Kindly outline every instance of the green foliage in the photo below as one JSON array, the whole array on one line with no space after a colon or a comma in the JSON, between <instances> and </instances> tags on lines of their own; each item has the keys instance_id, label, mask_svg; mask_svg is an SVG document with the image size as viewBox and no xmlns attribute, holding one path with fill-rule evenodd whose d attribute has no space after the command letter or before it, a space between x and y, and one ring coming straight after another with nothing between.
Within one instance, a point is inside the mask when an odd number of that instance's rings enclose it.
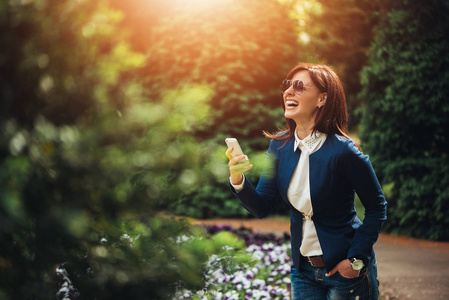
<instances>
[{"instance_id":1,"label":"green foliage","mask_svg":"<svg viewBox=\"0 0 449 300\"><path fill-rule=\"evenodd\" d=\"M117 23L121 18L121 14L108 8L103 1L88 1L74 2L65 0L56 2L42 1L10 1L0 7L0 22L2 29L0 39L1 45L9 45L0 49L0 95L2 100L0 106L0 117L4 119L12 116L22 124L31 126L38 115L42 115L53 124L70 124L92 111L101 110L101 103L109 98L119 101L120 97L113 96L120 76L142 64L145 56L135 53L129 56L129 49L122 41L124 34L115 30ZM125 85L124 81L119 84Z\"/></svg>"},{"instance_id":2,"label":"green foliage","mask_svg":"<svg viewBox=\"0 0 449 300\"><path fill-rule=\"evenodd\" d=\"M361 95L365 105L363 115L361 137L364 143L363 147L370 155L378 175L387 191L389 206L389 219L383 227L389 231L407 234L418 237L439 240L449 240L449 218L442 213L448 209L449 201L449 189L447 171L449 167L449 144L448 140L449 116L449 58L447 54L449 50L449 42L447 38L449 5L448 1L414 1L412 5L407 1L391 1L389 9L382 17L370 53L370 64L364 68L362 79L363 89Z\"/></svg>"},{"instance_id":3,"label":"green foliage","mask_svg":"<svg viewBox=\"0 0 449 300\"><path fill-rule=\"evenodd\" d=\"M206 1L192 3L181 0L153 1L130 0L125 6L119 1L112 1L126 13L122 24L130 29L129 41L140 52L148 55L145 67L140 70L141 77L146 79L147 86L153 93L162 88L172 88L186 82L205 83L211 86L215 93L210 102L212 117L208 123L197 127L196 135L208 140L217 138L218 143L222 143L222 136L233 136L247 141L254 150L266 150L265 141L261 134L263 130L276 130L276 125L282 126L283 115L280 103L281 99L278 86L291 66L296 63L297 57L295 30L293 21L288 18L285 7L274 0L228 0Z\"/></svg>"},{"instance_id":4,"label":"green foliage","mask_svg":"<svg viewBox=\"0 0 449 300\"><path fill-rule=\"evenodd\" d=\"M116 29L121 14L107 7L105 2L79 1L60 1L56 3L45 1L11 1L0 6L1 43L12 46L0 48L0 92L1 98L0 143L0 244L0 294L3 299L52 299L59 288L54 275L57 265L64 263L75 286L83 299L165 299L174 293L174 283L181 280L188 286L199 288L202 284L202 264L207 258L212 242L198 243L186 249L177 244L176 238L184 233L187 226L159 215L166 198L173 199L199 182L200 159L204 154L201 147L192 136L193 128L205 123L210 114L208 103L214 92L206 85L179 86L177 90L160 90L156 98L134 75L146 60L145 56L135 52L122 41L123 32Z\"/></svg>"},{"instance_id":5,"label":"green foliage","mask_svg":"<svg viewBox=\"0 0 449 300\"><path fill-rule=\"evenodd\" d=\"M435 158L405 158L392 163L386 168L387 178L394 185L389 202L390 212L390 219L386 228L393 233L409 235L434 240L449 240L449 221L446 213L449 208L449 189L447 188L449 183L449 164L447 159Z\"/></svg>"},{"instance_id":6,"label":"green foliage","mask_svg":"<svg viewBox=\"0 0 449 300\"><path fill-rule=\"evenodd\" d=\"M218 147L212 142L208 148L206 143L202 143L202 149L205 153L209 153L202 158L202 164L201 175L202 181L190 191L186 191L180 196L173 200L169 208L174 214L199 218L228 217L250 217L250 213L243 208L239 200L234 197L230 190L229 183L229 177L228 160L224 153L226 149L225 145ZM253 169L245 174L254 185L256 185L263 168L266 163L265 158L265 151L261 152L254 152L248 147L241 146L254 166ZM283 214L287 214L288 207L280 202L278 207L275 213Z\"/></svg>"},{"instance_id":7,"label":"green foliage","mask_svg":"<svg viewBox=\"0 0 449 300\"><path fill-rule=\"evenodd\" d=\"M7 298L51 298L57 289L53 279L55 267L64 262L75 275L74 283L84 298L136 297L163 298L173 292L172 283L181 279L188 285L197 285L205 248L199 245L182 251L171 240L185 230L183 226L159 217L157 213L182 195L194 194L195 188L205 186L204 191L196 192L198 198L204 197L230 198L227 184L223 184L225 161L208 157L219 150L224 159L223 139L227 136L247 137L244 146L266 147L264 139L252 139L264 129L271 130L263 125L283 116L278 106L277 86L289 66L295 61L293 25L277 1L225 1L189 7L182 1L113 1L120 11L109 8L109 1L56 1L10 1L0 6L1 44L9 46L0 48L0 168L1 172L0 195L1 244L6 246L0 252L0 293ZM218 201L215 211L227 211L223 205L242 210L233 198L232 202ZM134 231L141 232L131 248L121 237ZM206 139L215 138L201 144L193 137L193 133ZM100 242L103 235L109 243L105 246ZM210 193L217 187L217 195Z\"/></svg>"},{"instance_id":8,"label":"green foliage","mask_svg":"<svg viewBox=\"0 0 449 300\"><path fill-rule=\"evenodd\" d=\"M356 195L355 202L355 206L357 213L358 218L363 222L365 215L365 209L358 196L359 195Z\"/></svg>"},{"instance_id":9,"label":"green foliage","mask_svg":"<svg viewBox=\"0 0 449 300\"><path fill-rule=\"evenodd\" d=\"M185 191L185 193L173 201L169 209L176 214L198 218L210 218L219 216L226 217L236 217L249 216L249 213L243 208L238 200L232 194L229 188L229 171L227 165L227 158L224 154L226 148L223 141L222 146L218 147L214 144L210 144L210 151L204 151L209 154L204 157L204 161L201 176L203 179L195 188L190 191ZM203 151L206 147L206 143L203 143Z\"/></svg>"},{"instance_id":10,"label":"green foliage","mask_svg":"<svg viewBox=\"0 0 449 300\"><path fill-rule=\"evenodd\" d=\"M231 136L238 138L248 155L253 151L266 151L269 142L262 136L262 130L274 131L283 126L283 114L280 103L281 97L277 87L298 57L294 23L287 15L287 7L274 0L248 0L242 1L230 0L206 1L194 3L178 0L158 1L131 0L126 2L111 0L112 5L124 13L119 25L127 30L126 39L135 51L145 56L145 64L132 75L143 79L145 92L152 98L158 98L164 90L177 89L185 83L205 84L213 90L209 103L210 118L205 122L192 126L192 133L201 140L201 149L196 160L202 168L200 177L185 171L183 179L192 181L181 196L160 195L165 208L177 214L194 217L231 216L249 216L228 189L227 159L224 155L224 139ZM186 101L184 117L191 115L190 102ZM178 170L169 170L167 178L176 177ZM169 143L168 150L176 152L177 146ZM257 182L258 174L252 171L252 181ZM177 99L176 94L166 98Z\"/></svg>"},{"instance_id":11,"label":"green foliage","mask_svg":"<svg viewBox=\"0 0 449 300\"><path fill-rule=\"evenodd\" d=\"M351 131L355 129L360 120L360 110L361 101L358 95L361 89L359 73L367 62L367 53L373 37L373 29L378 21L378 13L381 8L380 1L333 0L333 1L316 0L312 1L295 1L302 11L298 16L299 21L300 39L301 44L305 49L303 60L328 64L334 67L342 82L345 90Z\"/></svg>"},{"instance_id":12,"label":"green foliage","mask_svg":"<svg viewBox=\"0 0 449 300\"><path fill-rule=\"evenodd\" d=\"M149 130L144 130L145 124L135 122L134 114L125 109L121 114L108 114L99 119L92 118L96 126L55 126L43 118L37 118L33 130L22 129L9 120L2 128L2 152L11 152L1 160L1 202L2 244L10 246L2 249L1 256L5 266L0 273L2 286L12 299L54 295L55 291L48 288L55 266L66 261L78 273L83 273L80 267L91 268L94 274L92 278L81 277L74 280L76 286L86 298L106 299L116 294L126 296L128 292L164 299L172 290L171 284L177 280L183 279L189 284L201 284L201 273L198 265L201 261L201 249L192 250L180 249L168 237L180 235L185 229L175 222L162 219L156 215L161 206L159 202L161 193L174 197L183 189L194 183L185 174L196 174L196 154L200 152L200 147L191 139L184 137L177 127L168 126L172 118L166 118L152 123ZM121 226L123 221L139 220L136 226L141 230L139 241L130 248L120 241L124 233L137 231L133 228ZM173 155L166 155L165 140L159 139L152 133L156 130L168 140L178 141L177 148ZM111 247L105 247L99 243L102 235L106 235ZM114 131L108 126L113 121L119 129ZM178 176L173 176L173 170L178 170ZM172 108L173 115L181 113Z\"/></svg>"}]
</instances>

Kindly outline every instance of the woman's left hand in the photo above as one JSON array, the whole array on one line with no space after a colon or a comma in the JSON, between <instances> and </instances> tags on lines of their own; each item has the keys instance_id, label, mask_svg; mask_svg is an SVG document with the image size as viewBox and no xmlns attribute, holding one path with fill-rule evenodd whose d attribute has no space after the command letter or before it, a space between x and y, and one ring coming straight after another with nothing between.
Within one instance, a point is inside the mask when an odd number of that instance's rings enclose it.
<instances>
[{"instance_id":1,"label":"woman's left hand","mask_svg":"<svg viewBox=\"0 0 449 300\"><path fill-rule=\"evenodd\" d=\"M347 258L336 265L330 272L326 273L326 277L329 277L333 275L338 271L340 274L342 276L349 279L358 277L360 275L360 271L354 270L352 267L351 263Z\"/></svg>"}]
</instances>

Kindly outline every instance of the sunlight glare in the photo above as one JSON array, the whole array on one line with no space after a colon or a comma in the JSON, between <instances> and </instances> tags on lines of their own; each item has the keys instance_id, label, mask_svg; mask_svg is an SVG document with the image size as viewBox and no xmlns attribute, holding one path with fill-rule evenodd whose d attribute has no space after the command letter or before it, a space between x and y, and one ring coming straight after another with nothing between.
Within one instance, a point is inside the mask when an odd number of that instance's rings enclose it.
<instances>
[{"instance_id":1,"label":"sunlight glare","mask_svg":"<svg viewBox=\"0 0 449 300\"><path fill-rule=\"evenodd\" d=\"M234 0L178 0L178 4L183 10L187 9L192 10L199 10L197 11L203 10L207 10L212 11L215 13L220 12L219 7L224 5L228 5L232 3Z\"/></svg>"},{"instance_id":2,"label":"sunlight glare","mask_svg":"<svg viewBox=\"0 0 449 300\"><path fill-rule=\"evenodd\" d=\"M299 36L299 40L303 43L306 44L310 42L310 36L305 32L301 32Z\"/></svg>"}]
</instances>

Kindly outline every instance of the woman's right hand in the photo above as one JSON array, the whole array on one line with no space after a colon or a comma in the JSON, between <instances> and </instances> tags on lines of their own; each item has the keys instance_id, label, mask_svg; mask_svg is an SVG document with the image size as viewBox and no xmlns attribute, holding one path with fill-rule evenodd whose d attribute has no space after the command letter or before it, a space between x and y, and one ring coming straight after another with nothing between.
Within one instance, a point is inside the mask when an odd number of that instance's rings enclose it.
<instances>
[{"instance_id":1,"label":"woman's right hand","mask_svg":"<svg viewBox=\"0 0 449 300\"><path fill-rule=\"evenodd\" d=\"M234 157L232 155L233 147L229 147L231 148L228 148L225 154L229 158L230 180L231 184L236 185L240 185L243 181L243 173L253 168L253 166L249 161L247 156L242 154Z\"/></svg>"}]
</instances>

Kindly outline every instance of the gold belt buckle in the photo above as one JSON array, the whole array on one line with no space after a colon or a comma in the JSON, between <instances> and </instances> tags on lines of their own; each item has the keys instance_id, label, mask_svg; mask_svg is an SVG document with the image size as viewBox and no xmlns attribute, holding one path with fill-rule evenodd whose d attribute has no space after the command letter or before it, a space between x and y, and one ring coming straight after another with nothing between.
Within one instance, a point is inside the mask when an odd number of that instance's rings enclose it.
<instances>
[{"instance_id":1,"label":"gold belt buckle","mask_svg":"<svg viewBox=\"0 0 449 300\"><path fill-rule=\"evenodd\" d=\"M311 220L311 216L303 213L303 220Z\"/></svg>"},{"instance_id":2,"label":"gold belt buckle","mask_svg":"<svg viewBox=\"0 0 449 300\"><path fill-rule=\"evenodd\" d=\"M307 257L308 261L312 266L312 267L316 267L313 263L313 261L309 258L311 257Z\"/></svg>"}]
</instances>

